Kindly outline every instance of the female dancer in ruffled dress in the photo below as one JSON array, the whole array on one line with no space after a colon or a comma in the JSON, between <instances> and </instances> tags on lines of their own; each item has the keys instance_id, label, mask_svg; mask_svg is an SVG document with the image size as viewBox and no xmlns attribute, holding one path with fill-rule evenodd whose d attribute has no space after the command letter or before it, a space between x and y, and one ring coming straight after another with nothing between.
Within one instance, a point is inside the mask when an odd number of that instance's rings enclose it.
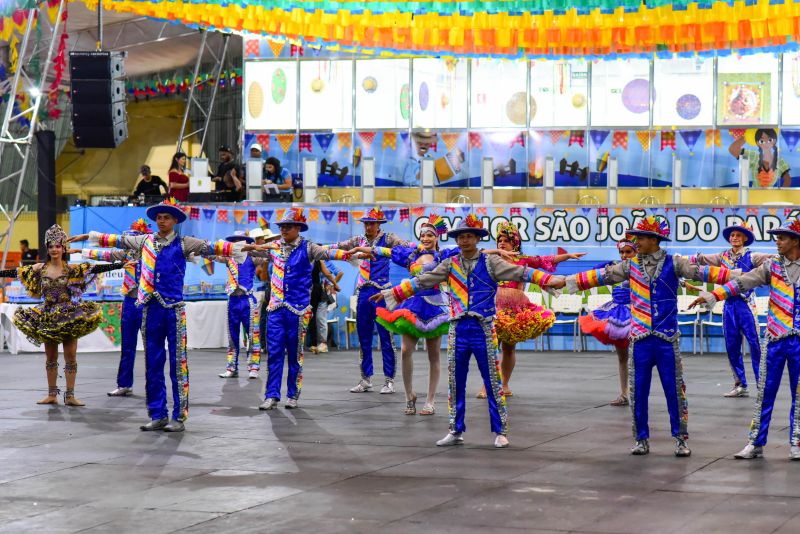
<instances>
[{"instance_id":1,"label":"female dancer in ruffled dress","mask_svg":"<svg viewBox=\"0 0 800 534\"><path fill-rule=\"evenodd\" d=\"M449 313L444 293L437 287L423 291L408 299L392 312L382 307L377 309L377 321L390 332L402 335L402 372L406 398L405 415L412 415L416 413L416 395L413 390L413 351L419 339L425 338L429 362L429 379L427 396L425 404L418 414L423 415L431 415L435 414L434 399L440 375L440 358L441 336L447 333L449 326ZM433 215L421 226L420 247L394 247L393 249L375 250L375 254L390 256L393 262L408 269L413 277L437 265L439 261L452 253L439 251L438 237L448 231L446 225L440 216Z\"/></svg>"},{"instance_id":2,"label":"female dancer in ruffled dress","mask_svg":"<svg viewBox=\"0 0 800 534\"><path fill-rule=\"evenodd\" d=\"M612 288L612 300L602 305L588 314L579 318L579 323L583 333L594 337L603 344L614 346L618 357L618 362L620 386L620 395L609 404L613 406L625 406L629 405L628 392L628 353L629 335L631 326L630 297L630 286L628 280ZM622 261L635 257L637 248L634 237L628 235L625 239L618 241L617 247ZM611 264L618 263L610 260L594 267L603 268Z\"/></svg>"},{"instance_id":3,"label":"female dancer in ruffled dress","mask_svg":"<svg viewBox=\"0 0 800 534\"><path fill-rule=\"evenodd\" d=\"M503 394L507 397L514 395L509 387L509 381L516 362L516 345L521 342L539 337L553 326L555 319L553 312L531 302L525 294L523 284L518 282L501 282L498 286L496 301L497 317L495 322L498 340L502 350L501 370ZM568 259L578 259L586 253L571 253L552 256L519 256L509 262L554 273L557 264ZM497 226L497 243L498 249L519 254L521 249L521 237L518 229L513 223L505 222ZM485 388L481 388L477 398L486 398Z\"/></svg>"},{"instance_id":4,"label":"female dancer in ruffled dress","mask_svg":"<svg viewBox=\"0 0 800 534\"><path fill-rule=\"evenodd\" d=\"M44 299L41 304L30 308L19 308L14 312L13 323L32 343L45 345L48 395L37 404L58 404L59 389L57 385L58 371L58 347L61 343L64 349L66 388L64 403L71 406L85 406L83 402L75 398L74 391L77 369L76 353L77 349L77 339L95 330L101 322L103 312L97 303L79 300L87 286L94 281L95 275L124 267L124 263L97 265L86 263L71 265L66 262L67 236L59 225L54 225L44 234L48 257L46 262L10 270L0 271L1 277L17 277L31 296Z\"/></svg>"}]
</instances>

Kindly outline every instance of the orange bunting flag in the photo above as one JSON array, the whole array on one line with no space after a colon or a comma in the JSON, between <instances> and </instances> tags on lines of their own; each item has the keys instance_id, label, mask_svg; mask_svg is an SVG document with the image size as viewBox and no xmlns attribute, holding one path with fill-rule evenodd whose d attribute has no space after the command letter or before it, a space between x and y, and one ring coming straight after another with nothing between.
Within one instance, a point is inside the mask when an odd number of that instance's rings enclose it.
<instances>
[{"instance_id":1,"label":"orange bunting flag","mask_svg":"<svg viewBox=\"0 0 800 534\"><path fill-rule=\"evenodd\" d=\"M295 140L296 134L276 134L276 138L285 155L289 150Z\"/></svg>"},{"instance_id":2,"label":"orange bunting flag","mask_svg":"<svg viewBox=\"0 0 800 534\"><path fill-rule=\"evenodd\" d=\"M350 133L341 132L337 134L337 143L339 148L352 148L352 137Z\"/></svg>"},{"instance_id":3,"label":"orange bunting flag","mask_svg":"<svg viewBox=\"0 0 800 534\"><path fill-rule=\"evenodd\" d=\"M454 150L457 145L460 135L460 133L454 132L446 132L440 134L440 138L441 137L448 151Z\"/></svg>"},{"instance_id":4,"label":"orange bunting flag","mask_svg":"<svg viewBox=\"0 0 800 534\"><path fill-rule=\"evenodd\" d=\"M268 43L271 50L275 58L280 57L280 56L284 47L286 43L279 41L275 41L271 39L268 39Z\"/></svg>"},{"instance_id":5,"label":"orange bunting flag","mask_svg":"<svg viewBox=\"0 0 800 534\"><path fill-rule=\"evenodd\" d=\"M498 215L502 215L504 211L505 208L503 207L496 207L495 210L497 214Z\"/></svg>"},{"instance_id":6,"label":"orange bunting flag","mask_svg":"<svg viewBox=\"0 0 800 534\"><path fill-rule=\"evenodd\" d=\"M706 136L705 137L705 146L709 147L713 144L718 147L721 147L721 132L718 130L710 129L705 132Z\"/></svg>"},{"instance_id":7,"label":"orange bunting flag","mask_svg":"<svg viewBox=\"0 0 800 534\"><path fill-rule=\"evenodd\" d=\"M649 152L651 140L651 131L636 131L636 136L640 143L644 152Z\"/></svg>"},{"instance_id":8,"label":"orange bunting flag","mask_svg":"<svg viewBox=\"0 0 800 534\"><path fill-rule=\"evenodd\" d=\"M351 212L351 216L354 220L358 220L362 218L364 216L365 212L363 210L361 211L353 211Z\"/></svg>"},{"instance_id":9,"label":"orange bunting flag","mask_svg":"<svg viewBox=\"0 0 800 534\"><path fill-rule=\"evenodd\" d=\"M245 215L246 217L247 211L245 210L233 210L234 216L234 220L235 220L237 224L241 224L244 219Z\"/></svg>"},{"instance_id":10,"label":"orange bunting flag","mask_svg":"<svg viewBox=\"0 0 800 534\"><path fill-rule=\"evenodd\" d=\"M383 135L382 145L382 149L390 148L396 151L397 133L395 132L384 132Z\"/></svg>"},{"instance_id":11,"label":"orange bunting flag","mask_svg":"<svg viewBox=\"0 0 800 534\"><path fill-rule=\"evenodd\" d=\"M412 212L415 216L420 217L425 214L426 208L423 206L419 206L412 209Z\"/></svg>"},{"instance_id":12,"label":"orange bunting flag","mask_svg":"<svg viewBox=\"0 0 800 534\"><path fill-rule=\"evenodd\" d=\"M309 209L309 213L308 220L310 222L318 221L319 217L319 210L315 209Z\"/></svg>"},{"instance_id":13,"label":"orange bunting flag","mask_svg":"<svg viewBox=\"0 0 800 534\"><path fill-rule=\"evenodd\" d=\"M286 211L286 209L277 209L275 213L276 215L276 220L280 221L281 220L282 220L284 215Z\"/></svg>"}]
</instances>

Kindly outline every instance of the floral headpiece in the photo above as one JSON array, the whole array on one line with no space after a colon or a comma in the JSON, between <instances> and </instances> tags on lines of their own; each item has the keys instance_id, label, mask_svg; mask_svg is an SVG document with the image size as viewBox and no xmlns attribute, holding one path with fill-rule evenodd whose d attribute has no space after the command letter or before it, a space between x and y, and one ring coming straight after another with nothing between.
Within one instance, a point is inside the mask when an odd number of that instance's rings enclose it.
<instances>
[{"instance_id":1,"label":"floral headpiece","mask_svg":"<svg viewBox=\"0 0 800 534\"><path fill-rule=\"evenodd\" d=\"M667 221L664 217L651 215L641 220L636 227L636 231L654 233L664 238L669 238L670 232Z\"/></svg>"},{"instance_id":2,"label":"floral headpiece","mask_svg":"<svg viewBox=\"0 0 800 534\"><path fill-rule=\"evenodd\" d=\"M800 233L800 220L796 216L791 222L787 221L788 224L787 228L795 232Z\"/></svg>"},{"instance_id":3,"label":"floral headpiece","mask_svg":"<svg viewBox=\"0 0 800 534\"><path fill-rule=\"evenodd\" d=\"M519 252L521 247L521 238L518 227L511 222L501 222L497 228L497 237L498 241L501 236L507 238L511 244L512 247L515 252Z\"/></svg>"},{"instance_id":4,"label":"floral headpiece","mask_svg":"<svg viewBox=\"0 0 800 534\"><path fill-rule=\"evenodd\" d=\"M48 246L51 244L60 244L63 246L67 243L68 237L61 226L57 224L53 224L46 232L44 238L46 246Z\"/></svg>"},{"instance_id":5,"label":"floral headpiece","mask_svg":"<svg viewBox=\"0 0 800 534\"><path fill-rule=\"evenodd\" d=\"M301 208L291 208L291 215L287 214L286 218L298 223L306 223L307 221L306 217L305 217Z\"/></svg>"},{"instance_id":6,"label":"floral headpiece","mask_svg":"<svg viewBox=\"0 0 800 534\"><path fill-rule=\"evenodd\" d=\"M150 226L143 218L139 218L130 225L130 230L136 232L143 234L149 234L154 233Z\"/></svg>"},{"instance_id":7,"label":"floral headpiece","mask_svg":"<svg viewBox=\"0 0 800 534\"><path fill-rule=\"evenodd\" d=\"M437 236L445 235L448 231L446 223L442 217L435 213L429 215L428 220L421 226L426 227L431 227Z\"/></svg>"}]
</instances>

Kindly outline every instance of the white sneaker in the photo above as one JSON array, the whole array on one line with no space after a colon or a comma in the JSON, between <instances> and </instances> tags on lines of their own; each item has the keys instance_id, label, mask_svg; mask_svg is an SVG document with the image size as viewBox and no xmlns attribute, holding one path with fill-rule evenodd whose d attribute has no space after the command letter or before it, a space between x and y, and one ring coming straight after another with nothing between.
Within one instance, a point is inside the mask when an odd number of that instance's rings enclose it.
<instances>
[{"instance_id":1,"label":"white sneaker","mask_svg":"<svg viewBox=\"0 0 800 534\"><path fill-rule=\"evenodd\" d=\"M684 439L680 438L676 438L676 444L675 453L674 453L676 457L688 457L691 455L691 451L687 445Z\"/></svg>"},{"instance_id":2,"label":"white sneaker","mask_svg":"<svg viewBox=\"0 0 800 534\"><path fill-rule=\"evenodd\" d=\"M107 396L112 397L126 397L132 395L132 388L123 387L119 387L114 390L107 393Z\"/></svg>"},{"instance_id":3,"label":"white sneaker","mask_svg":"<svg viewBox=\"0 0 800 534\"><path fill-rule=\"evenodd\" d=\"M319 345L318 344L316 352L319 353L325 353L330 352L326 343L323 343Z\"/></svg>"},{"instance_id":4,"label":"white sneaker","mask_svg":"<svg viewBox=\"0 0 800 534\"><path fill-rule=\"evenodd\" d=\"M234 378L238 377L238 371L236 371L226 370L225 372L218 375L221 378Z\"/></svg>"},{"instance_id":5,"label":"white sneaker","mask_svg":"<svg viewBox=\"0 0 800 534\"><path fill-rule=\"evenodd\" d=\"M790 451L790 460L796 461L800 461L800 446L791 446Z\"/></svg>"},{"instance_id":6,"label":"white sneaker","mask_svg":"<svg viewBox=\"0 0 800 534\"><path fill-rule=\"evenodd\" d=\"M462 433L449 433L442 439L437 441L436 445L441 447L459 445L463 444L464 440Z\"/></svg>"},{"instance_id":7,"label":"white sneaker","mask_svg":"<svg viewBox=\"0 0 800 534\"><path fill-rule=\"evenodd\" d=\"M509 441L507 437L507 436L498 433L494 442L494 447L497 448L507 448L509 445Z\"/></svg>"},{"instance_id":8,"label":"white sneaker","mask_svg":"<svg viewBox=\"0 0 800 534\"><path fill-rule=\"evenodd\" d=\"M736 385L727 393L723 396L729 398L738 397L749 397L749 393L747 388L740 385Z\"/></svg>"},{"instance_id":9,"label":"white sneaker","mask_svg":"<svg viewBox=\"0 0 800 534\"><path fill-rule=\"evenodd\" d=\"M249 373L249 379L257 379L258 377L258 370L250 370Z\"/></svg>"},{"instance_id":10,"label":"white sneaker","mask_svg":"<svg viewBox=\"0 0 800 534\"><path fill-rule=\"evenodd\" d=\"M278 404L278 399L271 398L267 398L259 407L259 410L272 410L276 408Z\"/></svg>"},{"instance_id":11,"label":"white sneaker","mask_svg":"<svg viewBox=\"0 0 800 534\"><path fill-rule=\"evenodd\" d=\"M287 400L285 404L285 408L289 409L293 409L298 408L298 403L297 399L296 399L291 398Z\"/></svg>"},{"instance_id":12,"label":"white sneaker","mask_svg":"<svg viewBox=\"0 0 800 534\"><path fill-rule=\"evenodd\" d=\"M763 448L760 446L756 446L750 443L748 443L743 449L734 455L734 458L739 459L752 459L760 457L763 455Z\"/></svg>"},{"instance_id":13,"label":"white sneaker","mask_svg":"<svg viewBox=\"0 0 800 534\"><path fill-rule=\"evenodd\" d=\"M355 393L360 393L372 391L373 386L371 382L366 379L361 379L358 384L349 390L350 392Z\"/></svg>"},{"instance_id":14,"label":"white sneaker","mask_svg":"<svg viewBox=\"0 0 800 534\"><path fill-rule=\"evenodd\" d=\"M393 394L395 391L393 379L386 379L385 383L381 389L380 394Z\"/></svg>"}]
</instances>

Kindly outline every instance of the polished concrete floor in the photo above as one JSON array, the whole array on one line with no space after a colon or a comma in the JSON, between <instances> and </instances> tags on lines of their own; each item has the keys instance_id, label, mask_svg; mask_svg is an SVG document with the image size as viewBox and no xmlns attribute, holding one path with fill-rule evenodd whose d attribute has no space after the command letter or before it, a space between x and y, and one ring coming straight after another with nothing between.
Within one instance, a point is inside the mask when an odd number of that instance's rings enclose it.
<instances>
[{"instance_id":1,"label":"polished concrete floor","mask_svg":"<svg viewBox=\"0 0 800 534\"><path fill-rule=\"evenodd\" d=\"M651 455L631 457L630 410L608 406L617 389L615 356L610 353L521 353L512 382L515 395L510 400L510 449L494 450L484 400L468 399L466 446L446 449L433 446L447 431L446 383L440 384L435 417L403 416L404 395L350 394L357 377L354 352L307 355L301 410L258 412L264 380L220 379L223 351L191 352L191 413L185 434L141 433L137 427L145 421L142 365L137 365L136 397L108 398L116 368L115 354L81 355L77 389L87 408L44 407L34 404L44 393L43 355L0 355L0 532L321 532L587 532L800 532L800 462L788 462L788 384L783 384L765 459L737 462L731 455L743 446L754 399L723 399L731 381L723 356L685 356L690 416L692 458L674 458L661 389L656 378L651 399ZM416 353L417 389L427 380L427 357ZM474 394L478 383L474 363L468 389Z\"/></svg>"}]
</instances>

